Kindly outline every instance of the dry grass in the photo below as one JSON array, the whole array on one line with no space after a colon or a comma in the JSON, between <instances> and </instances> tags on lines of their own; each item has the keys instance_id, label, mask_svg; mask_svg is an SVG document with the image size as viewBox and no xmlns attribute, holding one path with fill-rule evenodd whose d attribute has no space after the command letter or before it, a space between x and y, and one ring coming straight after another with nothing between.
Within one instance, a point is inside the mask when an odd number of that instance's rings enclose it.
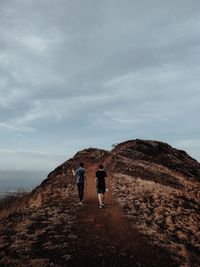
<instances>
[{"instance_id":1,"label":"dry grass","mask_svg":"<svg viewBox=\"0 0 200 267\"><path fill-rule=\"evenodd\" d=\"M199 224L200 218L199 214L200 200L199 195L200 187L197 182L184 180L180 176L179 181L183 186L181 189L174 188L150 181L138 178L136 179L132 176L118 174L114 176L113 183L113 190L119 202L124 209L126 215L136 228L157 244L168 249L172 254L179 264L179 266L199 266L199 260L197 256L200 250L200 229Z\"/></svg>"},{"instance_id":2,"label":"dry grass","mask_svg":"<svg viewBox=\"0 0 200 267\"><path fill-rule=\"evenodd\" d=\"M20 211L23 205L21 203L25 201L28 194L28 192L23 191L19 191L14 194L11 194L6 196L0 200L0 219L7 217L11 213Z\"/></svg>"}]
</instances>

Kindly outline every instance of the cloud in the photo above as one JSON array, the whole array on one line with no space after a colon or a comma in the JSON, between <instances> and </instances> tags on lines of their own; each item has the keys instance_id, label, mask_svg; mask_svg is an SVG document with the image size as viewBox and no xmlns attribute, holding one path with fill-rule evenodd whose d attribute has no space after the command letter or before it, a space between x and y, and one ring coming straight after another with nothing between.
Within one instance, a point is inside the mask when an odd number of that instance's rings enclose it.
<instances>
[{"instance_id":1,"label":"cloud","mask_svg":"<svg viewBox=\"0 0 200 267\"><path fill-rule=\"evenodd\" d=\"M199 149L200 145L200 140L198 139L183 139L185 140L180 140L175 142L176 145L180 147L191 148L189 147L194 147Z\"/></svg>"},{"instance_id":2,"label":"cloud","mask_svg":"<svg viewBox=\"0 0 200 267\"><path fill-rule=\"evenodd\" d=\"M62 121L66 119L72 120L77 117L84 113L87 115L94 107L98 108L99 106L104 105L112 101L112 96L108 95L96 96L90 95L92 96L85 96L71 97L60 99L51 99L37 100L32 104L32 108L19 117L12 118L12 122L16 125L28 125L34 122L39 122L44 120L58 121L56 122Z\"/></svg>"},{"instance_id":3,"label":"cloud","mask_svg":"<svg viewBox=\"0 0 200 267\"><path fill-rule=\"evenodd\" d=\"M1 170L46 170L46 174L47 173L66 160L66 155L65 153L61 153L45 150L36 150L24 149L18 148L20 149L6 148L0 148L0 154L2 159L1 162ZM13 173L13 178L15 178L14 174Z\"/></svg>"},{"instance_id":4,"label":"cloud","mask_svg":"<svg viewBox=\"0 0 200 267\"><path fill-rule=\"evenodd\" d=\"M9 124L1 122L0 123L0 128L5 129L7 129L13 131L22 132L33 133L37 130L33 128L31 127L25 127L21 126L23 127L18 127L14 125Z\"/></svg>"},{"instance_id":5,"label":"cloud","mask_svg":"<svg viewBox=\"0 0 200 267\"><path fill-rule=\"evenodd\" d=\"M103 129L110 129L124 131L129 129L129 130L133 129L146 127L148 125L153 125L157 124L158 125L162 123L163 124L169 123L168 119L161 115L142 112L136 111L128 112L123 105L123 109L121 108L117 112L117 108L116 110L111 112L109 111L102 112L101 114L97 113L95 113L91 114L90 119L91 124L95 127Z\"/></svg>"},{"instance_id":6,"label":"cloud","mask_svg":"<svg viewBox=\"0 0 200 267\"><path fill-rule=\"evenodd\" d=\"M168 64L164 64L158 67L148 68L138 71L131 72L127 74L120 76L115 77L110 80L104 82L104 87L111 89L116 92L117 90L121 95L124 94L124 89L128 98L131 94L134 98L141 97L149 97L154 96L158 93L163 91L167 86L169 91L173 90L168 86L172 84L182 77L182 71L179 66L172 66ZM163 87L160 86L165 86Z\"/></svg>"},{"instance_id":7,"label":"cloud","mask_svg":"<svg viewBox=\"0 0 200 267\"><path fill-rule=\"evenodd\" d=\"M58 155L56 156L60 155L63 156L63 154L56 154L55 152L38 150L34 150L20 149L0 149L0 153L17 154L23 154L35 156L53 156Z\"/></svg>"},{"instance_id":8,"label":"cloud","mask_svg":"<svg viewBox=\"0 0 200 267\"><path fill-rule=\"evenodd\" d=\"M42 37L34 36L26 36L21 39L22 44L23 44L28 48L39 52L43 52L47 49L47 45L48 45L46 40L41 38Z\"/></svg>"},{"instance_id":9,"label":"cloud","mask_svg":"<svg viewBox=\"0 0 200 267\"><path fill-rule=\"evenodd\" d=\"M80 1L16 0L8 1L2 0L0 15L0 137L4 145L19 152L22 146L31 151L55 151L55 154L65 153L69 155L77 149L82 148L81 143L87 146L90 139L92 144L107 147L109 143L128 138L143 138L164 140L171 143L181 140L196 140L200 129L198 121L200 95L199 90L199 50L200 2L196 0L170 2L172 1L115 1L95 1L89 0L85 2ZM30 156L28 165L41 166L39 159L42 155L38 154L38 161ZM188 143L187 149L196 156L200 155L192 143ZM25 154L21 153L21 159L16 162L22 167ZM57 161L56 157L49 159L53 167ZM23 142L20 136L23 132ZM186 143L180 143L184 148ZM48 165L48 161L42 162ZM13 163L15 159L13 154Z\"/></svg>"}]
</instances>

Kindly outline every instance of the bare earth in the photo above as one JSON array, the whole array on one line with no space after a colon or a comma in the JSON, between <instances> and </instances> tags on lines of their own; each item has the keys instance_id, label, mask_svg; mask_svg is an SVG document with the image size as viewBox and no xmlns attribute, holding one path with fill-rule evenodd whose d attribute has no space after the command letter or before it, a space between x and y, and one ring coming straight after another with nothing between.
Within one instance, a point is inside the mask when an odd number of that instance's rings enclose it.
<instances>
[{"instance_id":1,"label":"bare earth","mask_svg":"<svg viewBox=\"0 0 200 267\"><path fill-rule=\"evenodd\" d=\"M79 208L78 221L73 228L79 237L77 244L77 251L73 258L72 266L95 266L108 266L174 266L167 253L153 246L149 245L142 235L139 234L138 231L133 229L124 216L118 204L112 197L110 184L107 180L107 184L109 191L105 194L106 198L106 204L104 209L100 209L99 210L95 185L95 173L97 169L97 166L93 166L87 169L88 184L85 190L85 204Z\"/></svg>"}]
</instances>

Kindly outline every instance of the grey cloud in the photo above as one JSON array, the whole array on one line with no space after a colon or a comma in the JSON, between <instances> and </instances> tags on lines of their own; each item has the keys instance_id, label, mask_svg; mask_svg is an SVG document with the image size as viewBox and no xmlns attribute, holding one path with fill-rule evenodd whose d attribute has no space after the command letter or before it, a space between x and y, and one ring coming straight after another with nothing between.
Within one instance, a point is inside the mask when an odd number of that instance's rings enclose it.
<instances>
[{"instance_id":1,"label":"grey cloud","mask_svg":"<svg viewBox=\"0 0 200 267\"><path fill-rule=\"evenodd\" d=\"M19 145L14 149L45 150L50 146L54 151L69 154L76 148L83 147L75 141L88 145L87 137L103 147L107 147L108 143L129 138L153 138L175 143L181 140L198 140L199 125L198 121L199 107L199 51L200 1L194 0L163 1L158 0L146 1L116 1L110 0L96 1L88 0L84 1L48 0L41 1L37 0L0 0L0 113L2 149L12 149L9 144L13 142ZM67 139L73 141L65 151L62 145ZM24 144L16 133L24 135ZM194 145L186 146L193 154ZM44 163L54 166L52 158L50 163ZM17 164L24 165L22 159ZM200 158L195 152L195 156Z\"/></svg>"},{"instance_id":2,"label":"grey cloud","mask_svg":"<svg viewBox=\"0 0 200 267\"><path fill-rule=\"evenodd\" d=\"M12 131L23 132L27 132L32 133L36 131L36 129L29 127L25 127L21 126L23 127L18 127L16 126L11 124L3 123L0 122L0 128L3 128L8 129Z\"/></svg>"}]
</instances>

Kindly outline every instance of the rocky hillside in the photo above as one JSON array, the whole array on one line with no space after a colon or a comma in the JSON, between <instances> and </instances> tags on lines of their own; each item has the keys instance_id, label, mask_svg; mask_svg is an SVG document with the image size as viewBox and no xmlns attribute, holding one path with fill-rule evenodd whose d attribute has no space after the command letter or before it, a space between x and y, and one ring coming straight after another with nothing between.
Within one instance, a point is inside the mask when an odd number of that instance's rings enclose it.
<instances>
[{"instance_id":1,"label":"rocky hillside","mask_svg":"<svg viewBox=\"0 0 200 267\"><path fill-rule=\"evenodd\" d=\"M153 141L131 140L120 144L110 151L90 148L79 152L72 158L68 160L51 172L44 181L29 194L23 197L17 207L12 207L0 210L0 266L77 266L79 259L77 255L88 254L91 247L91 253L86 260L88 266L111 266L138 266L200 266L200 229L199 225L200 217L200 164L189 156L186 152L176 149L165 143ZM158 255L158 259L152 254L151 258L155 258L155 264L147 263L141 259L146 257L136 253L134 261L133 240L136 235L132 236L132 241L127 239L127 253L123 252L119 242L114 243L114 232L109 236L108 224L118 225L116 214L111 212L115 204L110 204L101 217L96 213L96 195L92 193L87 195L88 203L86 210L82 210L77 201L77 193L75 181L71 170L76 168L79 162L84 162L87 169L92 170L87 174L91 180L88 191L94 191L93 186L95 174L95 167L100 163L104 164L109 175L109 189L120 209L128 220L128 226L129 237L136 231L141 235L135 245L135 249L145 242L141 247L147 247L153 244ZM97 256L93 249L95 244L102 244L105 249ZM117 253L118 257L114 265L109 256L113 253ZM93 230L93 222L100 220L102 216L106 218L101 225L97 222ZM101 227L107 228L106 236L102 236ZM81 233L90 225L85 237L81 237ZM86 240L87 247L80 246L80 240ZM91 265L87 261L91 258ZM118 235L116 239L123 238ZM154 249L146 249L147 252ZM107 253L105 259L103 253Z\"/></svg>"},{"instance_id":2,"label":"rocky hillside","mask_svg":"<svg viewBox=\"0 0 200 267\"><path fill-rule=\"evenodd\" d=\"M115 196L118 200L124 211L127 217L138 230L150 238L151 241L169 250L175 259L178 265L185 266L200 266L200 212L200 164L189 156L186 152L176 149L165 143L153 141L133 140L118 145L113 149L111 158L108 166L112 180L112 185Z\"/></svg>"}]
</instances>

